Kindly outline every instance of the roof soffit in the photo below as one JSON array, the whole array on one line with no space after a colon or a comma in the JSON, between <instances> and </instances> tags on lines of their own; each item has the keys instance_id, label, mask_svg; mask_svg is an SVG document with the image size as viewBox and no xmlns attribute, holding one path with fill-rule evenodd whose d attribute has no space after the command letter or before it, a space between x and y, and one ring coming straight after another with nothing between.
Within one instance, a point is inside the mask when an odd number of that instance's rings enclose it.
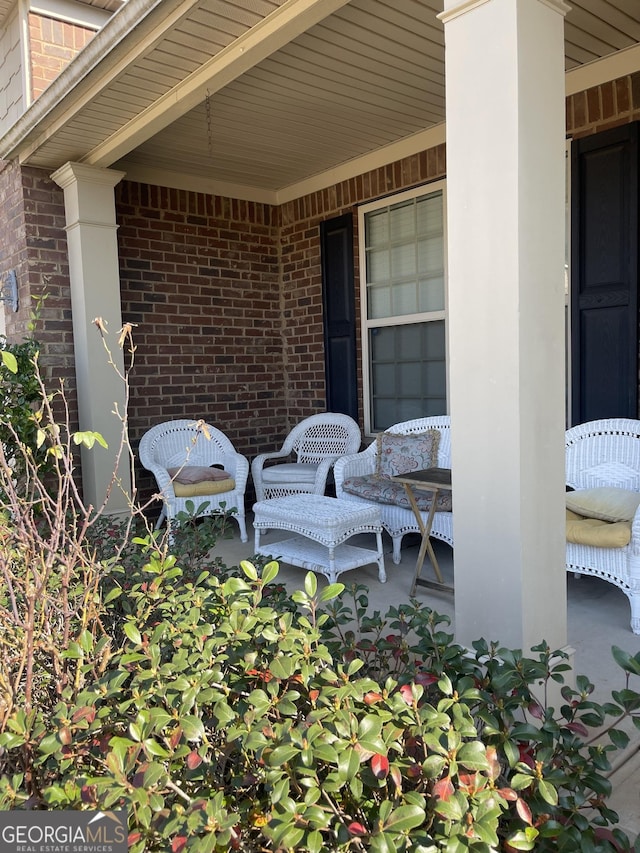
<instances>
[{"instance_id":1,"label":"roof soffit","mask_svg":"<svg viewBox=\"0 0 640 853\"><path fill-rule=\"evenodd\" d=\"M386 148L390 153L402 142L421 144L426 133L444 123L444 32L437 17L444 0L131 0L126 5L137 6L138 24L114 38L110 35L123 8L94 39L112 37L112 46L73 79L73 91L60 90L58 98L13 145L12 157L19 151L22 161L52 169L69 160L126 170L133 179L138 175L174 186L219 185L244 197L272 194ZM601 56L626 55L636 69L635 51L640 49L640 2L636 0L573 0L565 25L566 67L575 83Z\"/></svg>"}]
</instances>

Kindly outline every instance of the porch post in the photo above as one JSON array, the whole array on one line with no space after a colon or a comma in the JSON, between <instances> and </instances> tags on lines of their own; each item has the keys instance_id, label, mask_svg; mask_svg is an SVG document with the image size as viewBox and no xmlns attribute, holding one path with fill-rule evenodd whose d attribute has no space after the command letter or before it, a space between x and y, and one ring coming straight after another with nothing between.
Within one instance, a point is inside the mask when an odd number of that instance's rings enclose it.
<instances>
[{"instance_id":1,"label":"porch post","mask_svg":"<svg viewBox=\"0 0 640 853\"><path fill-rule=\"evenodd\" d=\"M91 449L81 448L83 492L85 503L98 507L103 504L113 475L122 432L122 422L115 413L116 405L120 414L124 414L125 387L110 364L94 320L99 317L106 322L109 333L108 342L115 365L122 373L124 364L123 352L117 345L118 333L122 326L114 190L124 173L68 162L53 174L52 178L64 191L78 404L80 431L93 430L101 433L108 445L108 451L96 445ZM119 483L112 489L107 509L110 513L126 511L131 490L131 475L128 456L125 452L117 472Z\"/></svg>"},{"instance_id":2,"label":"porch post","mask_svg":"<svg viewBox=\"0 0 640 853\"><path fill-rule=\"evenodd\" d=\"M446 100L450 390L455 548L455 623L457 640L466 646L480 637L528 652L533 645L545 639L553 649L567 646L564 516L564 338L565 132L563 23L568 7L560 0L445 0Z\"/></svg>"}]
</instances>

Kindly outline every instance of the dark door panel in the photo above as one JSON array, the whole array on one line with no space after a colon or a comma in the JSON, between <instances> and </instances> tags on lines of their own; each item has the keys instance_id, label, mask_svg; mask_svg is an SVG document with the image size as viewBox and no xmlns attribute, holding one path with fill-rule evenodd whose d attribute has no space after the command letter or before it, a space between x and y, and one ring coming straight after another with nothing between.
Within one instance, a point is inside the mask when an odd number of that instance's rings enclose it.
<instances>
[{"instance_id":1,"label":"dark door panel","mask_svg":"<svg viewBox=\"0 0 640 853\"><path fill-rule=\"evenodd\" d=\"M572 145L572 199L571 326L572 358L572 423L610 417L638 417L638 124L634 123L579 140Z\"/></svg>"}]
</instances>

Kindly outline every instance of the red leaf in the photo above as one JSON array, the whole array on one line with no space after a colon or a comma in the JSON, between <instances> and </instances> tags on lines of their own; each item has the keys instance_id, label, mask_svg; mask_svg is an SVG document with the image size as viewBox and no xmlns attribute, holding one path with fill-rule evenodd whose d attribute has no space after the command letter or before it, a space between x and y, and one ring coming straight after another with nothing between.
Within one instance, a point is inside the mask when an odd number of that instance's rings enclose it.
<instances>
[{"instance_id":1,"label":"red leaf","mask_svg":"<svg viewBox=\"0 0 640 853\"><path fill-rule=\"evenodd\" d=\"M410 706L414 704L414 699L411 684L405 684L400 687L400 692L405 702Z\"/></svg>"},{"instance_id":2,"label":"red leaf","mask_svg":"<svg viewBox=\"0 0 640 853\"><path fill-rule=\"evenodd\" d=\"M188 769L193 770L200 766L202 759L200 755L195 751L191 751L187 757L186 761Z\"/></svg>"},{"instance_id":3,"label":"red leaf","mask_svg":"<svg viewBox=\"0 0 640 853\"><path fill-rule=\"evenodd\" d=\"M142 788L144 784L144 772L136 772L133 777L131 783L134 788Z\"/></svg>"},{"instance_id":4,"label":"red leaf","mask_svg":"<svg viewBox=\"0 0 640 853\"><path fill-rule=\"evenodd\" d=\"M389 762L387 756L380 754L374 754L371 759L371 765L374 775L379 779L385 779L389 772Z\"/></svg>"},{"instance_id":5,"label":"red leaf","mask_svg":"<svg viewBox=\"0 0 640 853\"><path fill-rule=\"evenodd\" d=\"M420 672L416 674L415 679L416 683L422 686L428 686L438 681L438 677L432 674L424 672Z\"/></svg>"},{"instance_id":6,"label":"red leaf","mask_svg":"<svg viewBox=\"0 0 640 853\"><path fill-rule=\"evenodd\" d=\"M495 747L489 745L486 749L486 756L490 766L490 779L495 780L500 776L500 765Z\"/></svg>"},{"instance_id":7,"label":"red leaf","mask_svg":"<svg viewBox=\"0 0 640 853\"><path fill-rule=\"evenodd\" d=\"M533 701L529 704L528 709L529 713L535 718L540 719L544 716L544 711L541 705L537 701Z\"/></svg>"},{"instance_id":8,"label":"red leaf","mask_svg":"<svg viewBox=\"0 0 640 853\"><path fill-rule=\"evenodd\" d=\"M81 799L83 803L92 804L97 803L96 790L96 785L83 785L81 789Z\"/></svg>"},{"instance_id":9,"label":"red leaf","mask_svg":"<svg viewBox=\"0 0 640 853\"><path fill-rule=\"evenodd\" d=\"M383 698L381 693L370 691L364 695L363 699L366 705L370 705L381 700Z\"/></svg>"},{"instance_id":10,"label":"red leaf","mask_svg":"<svg viewBox=\"0 0 640 853\"><path fill-rule=\"evenodd\" d=\"M433 791L435 796L446 802L454 795L454 787L448 776L438 781L434 786Z\"/></svg>"},{"instance_id":11,"label":"red leaf","mask_svg":"<svg viewBox=\"0 0 640 853\"><path fill-rule=\"evenodd\" d=\"M399 768L395 765L393 765L390 770L390 774L396 786L398 792L402 791L402 774Z\"/></svg>"},{"instance_id":12,"label":"red leaf","mask_svg":"<svg viewBox=\"0 0 640 853\"><path fill-rule=\"evenodd\" d=\"M94 721L96 714L96 709L93 707L84 707L77 709L72 718L72 722L77 722L80 720L86 720L90 723Z\"/></svg>"},{"instance_id":13,"label":"red leaf","mask_svg":"<svg viewBox=\"0 0 640 853\"><path fill-rule=\"evenodd\" d=\"M572 722L567 725L567 728L571 731L584 737L588 737L589 733L588 730L584 724L577 722Z\"/></svg>"},{"instance_id":14,"label":"red leaf","mask_svg":"<svg viewBox=\"0 0 640 853\"><path fill-rule=\"evenodd\" d=\"M172 853L180 853L185 849L187 841L187 836L176 836L173 840L171 845L171 849Z\"/></svg>"},{"instance_id":15,"label":"red leaf","mask_svg":"<svg viewBox=\"0 0 640 853\"><path fill-rule=\"evenodd\" d=\"M352 822L348 827L348 832L351 834L349 835L361 837L367 835L367 831L365 827L361 823L357 822Z\"/></svg>"},{"instance_id":16,"label":"red leaf","mask_svg":"<svg viewBox=\"0 0 640 853\"><path fill-rule=\"evenodd\" d=\"M139 832L133 832L128 834L128 847L130 847L138 841L139 841L141 837L141 833Z\"/></svg>"},{"instance_id":17,"label":"red leaf","mask_svg":"<svg viewBox=\"0 0 640 853\"><path fill-rule=\"evenodd\" d=\"M466 792L470 794L474 794L477 790L476 785L476 780L477 774L475 773L470 774L460 773L459 776L460 787Z\"/></svg>"},{"instance_id":18,"label":"red leaf","mask_svg":"<svg viewBox=\"0 0 640 853\"><path fill-rule=\"evenodd\" d=\"M520 743L518 747L519 749L519 760L527 765L533 769L535 768L535 761L533 755L533 745L526 743Z\"/></svg>"},{"instance_id":19,"label":"red leaf","mask_svg":"<svg viewBox=\"0 0 640 853\"><path fill-rule=\"evenodd\" d=\"M532 825L532 814L530 809L528 805L525 801L518 797L516 801L516 809L520 819L529 825Z\"/></svg>"},{"instance_id":20,"label":"red leaf","mask_svg":"<svg viewBox=\"0 0 640 853\"><path fill-rule=\"evenodd\" d=\"M505 800L513 802L518 800L518 796L517 792L510 788L501 788L497 789L497 793Z\"/></svg>"}]
</instances>

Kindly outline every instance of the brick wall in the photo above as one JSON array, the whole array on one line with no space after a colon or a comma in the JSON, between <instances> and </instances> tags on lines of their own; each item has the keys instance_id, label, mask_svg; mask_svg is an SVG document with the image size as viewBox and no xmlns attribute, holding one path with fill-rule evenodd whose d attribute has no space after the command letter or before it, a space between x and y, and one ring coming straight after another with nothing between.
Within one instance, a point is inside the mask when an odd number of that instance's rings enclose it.
<instances>
[{"instance_id":1,"label":"brick wall","mask_svg":"<svg viewBox=\"0 0 640 853\"><path fill-rule=\"evenodd\" d=\"M572 95L566 99L566 112L567 136L575 138L592 134L640 119L640 72L635 73Z\"/></svg>"},{"instance_id":2,"label":"brick wall","mask_svg":"<svg viewBox=\"0 0 640 853\"><path fill-rule=\"evenodd\" d=\"M4 277L10 270L15 270L19 286L19 296L24 300L28 292L27 281L27 249L25 239L24 209L20 167L15 163L6 161L0 161L0 210L3 214L0 218L0 276ZM15 314L0 303L0 311L5 311L6 329L7 337L11 340L19 339L21 328L19 320L24 318L25 308L21 306L20 314Z\"/></svg>"},{"instance_id":3,"label":"brick wall","mask_svg":"<svg viewBox=\"0 0 640 853\"><path fill-rule=\"evenodd\" d=\"M94 29L49 18L36 13L29 12L29 29L32 83L32 98L37 98L51 83L69 63L88 43L95 35Z\"/></svg>"},{"instance_id":4,"label":"brick wall","mask_svg":"<svg viewBox=\"0 0 640 853\"><path fill-rule=\"evenodd\" d=\"M77 411L75 369L69 276L68 252L65 228L65 213L63 193L45 171L28 167L22 171L22 188L24 199L25 238L28 255L28 288L31 295L31 302L23 307L27 310L19 315L21 323L28 322L33 311L37 313L34 335L43 345L42 365L47 368L48 381L56 388L63 379L72 417L72 428L77 428Z\"/></svg>"},{"instance_id":5,"label":"brick wall","mask_svg":"<svg viewBox=\"0 0 640 853\"><path fill-rule=\"evenodd\" d=\"M134 443L148 427L163 420L185 417L204 418L229 435L239 452L252 457L263 442L272 442L286 413L283 375L279 281L278 226L276 212L268 206L125 182L116 187L123 321L138 324L134 332L137 349L131 380L130 428ZM144 489L148 481L143 474L139 485Z\"/></svg>"},{"instance_id":6,"label":"brick wall","mask_svg":"<svg viewBox=\"0 0 640 853\"><path fill-rule=\"evenodd\" d=\"M19 309L16 313L0 306L5 312L7 338L15 343L32 334L42 345L40 363L43 375L50 390L58 389L60 380L64 380L67 400L70 408L72 429L77 428L77 403L66 234L64 230L65 216L62 192L48 176L47 172L6 162L0 164L0 205L3 215L0 219L0 273L15 268L19 286ZM28 329L35 315L34 330Z\"/></svg>"},{"instance_id":7,"label":"brick wall","mask_svg":"<svg viewBox=\"0 0 640 853\"><path fill-rule=\"evenodd\" d=\"M75 372L73 366L73 343L68 273L68 261L63 193L49 177L47 172L6 162L0 164L0 206L3 211L0 236L0 270L16 269L19 287L19 309L17 313L6 311L7 337L12 340L18 340L30 333L28 328L34 312L40 316L36 319L34 334L40 340L47 342L48 364L57 364L56 376L63 376L71 386L75 386Z\"/></svg>"}]
</instances>

